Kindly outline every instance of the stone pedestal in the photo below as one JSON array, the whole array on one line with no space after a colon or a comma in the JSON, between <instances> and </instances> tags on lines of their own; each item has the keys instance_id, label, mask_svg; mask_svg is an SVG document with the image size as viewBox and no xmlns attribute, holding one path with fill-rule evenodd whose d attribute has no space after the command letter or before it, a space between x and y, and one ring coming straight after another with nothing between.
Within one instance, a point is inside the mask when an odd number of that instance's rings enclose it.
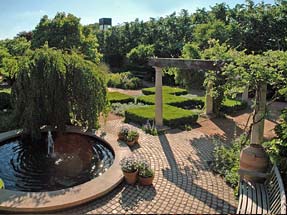
<instances>
[{"instance_id":1,"label":"stone pedestal","mask_svg":"<svg viewBox=\"0 0 287 215\"><path fill-rule=\"evenodd\" d=\"M213 99L211 95L212 84L210 81L207 86L206 95L206 103L205 105L206 115L212 115L213 113Z\"/></svg>"},{"instance_id":2,"label":"stone pedestal","mask_svg":"<svg viewBox=\"0 0 287 215\"><path fill-rule=\"evenodd\" d=\"M155 96L155 107L156 105L155 112L155 125L158 126L163 126L163 106L162 89L162 69L159 67L153 67L155 68L156 76L156 81L155 85L156 89Z\"/></svg>"}]
</instances>

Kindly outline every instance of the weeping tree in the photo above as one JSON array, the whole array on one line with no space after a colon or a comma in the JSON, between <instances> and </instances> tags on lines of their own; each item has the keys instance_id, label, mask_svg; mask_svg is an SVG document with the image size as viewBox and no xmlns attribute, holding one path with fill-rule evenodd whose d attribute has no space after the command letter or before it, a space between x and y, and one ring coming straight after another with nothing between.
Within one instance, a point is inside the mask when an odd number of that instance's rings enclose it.
<instances>
[{"instance_id":1,"label":"weeping tree","mask_svg":"<svg viewBox=\"0 0 287 215\"><path fill-rule=\"evenodd\" d=\"M107 103L106 94L106 86L105 75L96 64L89 61L84 60L83 57L75 53L67 54L49 48L46 46L40 49L21 59L19 63L19 70L16 81L13 86L12 93L15 108L15 119L24 130L24 132L31 135L32 139L36 139L40 137L40 127L44 125L49 125L63 131L66 124L72 124L82 126L88 129L94 128L98 126L98 118L101 112L105 112L105 108Z\"/></svg>"}]
</instances>

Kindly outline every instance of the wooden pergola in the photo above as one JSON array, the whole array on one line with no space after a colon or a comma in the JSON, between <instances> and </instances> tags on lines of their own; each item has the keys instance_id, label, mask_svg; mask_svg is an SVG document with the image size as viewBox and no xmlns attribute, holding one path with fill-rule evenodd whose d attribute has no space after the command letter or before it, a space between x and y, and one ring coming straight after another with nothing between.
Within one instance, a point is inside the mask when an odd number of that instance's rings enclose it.
<instances>
[{"instance_id":1,"label":"wooden pergola","mask_svg":"<svg viewBox=\"0 0 287 215\"><path fill-rule=\"evenodd\" d=\"M155 85L156 89L155 94L155 123L157 127L163 126L163 109L162 86L162 68L173 67L185 70L203 70L220 71L224 64L224 61L218 60L208 60L196 59L188 60L190 59L170 58L150 58L149 61L149 65L155 69ZM251 134L251 142L260 144L262 142L264 129L264 119L262 121L253 126ZM213 99L211 95L212 83L208 83L206 91L205 114L208 116L213 114ZM260 90L261 101L260 104L256 104L256 108L259 110L254 119L259 119L265 111L266 97L266 86L262 86ZM242 95L242 101L248 101L248 85Z\"/></svg>"},{"instance_id":2,"label":"wooden pergola","mask_svg":"<svg viewBox=\"0 0 287 215\"><path fill-rule=\"evenodd\" d=\"M222 61L206 60L193 59L191 60L175 58L153 58L149 60L149 65L153 67L156 73L155 77L155 85L156 89L155 96L155 104L156 108L155 113L155 122L156 126L163 126L163 113L162 90L162 68L174 67L185 70L206 70L219 71L224 64ZM208 84L206 96L206 105L205 107L206 115L211 115L213 112L213 102L210 93L211 88L211 84Z\"/></svg>"}]
</instances>

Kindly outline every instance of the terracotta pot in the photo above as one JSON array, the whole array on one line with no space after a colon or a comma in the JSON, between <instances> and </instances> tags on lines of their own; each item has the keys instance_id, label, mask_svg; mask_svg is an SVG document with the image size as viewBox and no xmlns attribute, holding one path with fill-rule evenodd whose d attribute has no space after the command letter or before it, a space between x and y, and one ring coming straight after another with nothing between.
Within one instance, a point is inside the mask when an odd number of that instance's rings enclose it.
<instances>
[{"instance_id":1,"label":"terracotta pot","mask_svg":"<svg viewBox=\"0 0 287 215\"><path fill-rule=\"evenodd\" d=\"M135 143L137 143L138 145L139 141L138 143L139 137L139 136L138 134L135 138Z\"/></svg>"},{"instance_id":2,"label":"terracotta pot","mask_svg":"<svg viewBox=\"0 0 287 215\"><path fill-rule=\"evenodd\" d=\"M262 145L256 144L250 144L250 145L246 147L241 151L240 156L240 169L265 173L266 173L268 169L269 159L267 154L264 149ZM258 178L259 177L244 176L245 179L255 182L262 182L262 179Z\"/></svg>"},{"instance_id":3,"label":"terracotta pot","mask_svg":"<svg viewBox=\"0 0 287 215\"><path fill-rule=\"evenodd\" d=\"M127 143L129 146L133 146L135 144L135 140L131 141L127 141Z\"/></svg>"},{"instance_id":4,"label":"terracotta pot","mask_svg":"<svg viewBox=\"0 0 287 215\"><path fill-rule=\"evenodd\" d=\"M118 133L118 140L126 141L126 136L122 134Z\"/></svg>"},{"instance_id":5,"label":"terracotta pot","mask_svg":"<svg viewBox=\"0 0 287 215\"><path fill-rule=\"evenodd\" d=\"M154 177L155 176L149 177L145 177L139 176L139 181L141 185L146 186L152 185Z\"/></svg>"},{"instance_id":6,"label":"terracotta pot","mask_svg":"<svg viewBox=\"0 0 287 215\"><path fill-rule=\"evenodd\" d=\"M124 172L123 170L123 172L125 179L125 180L127 183L132 185L136 183L138 171L133 172L129 173L131 172Z\"/></svg>"}]
</instances>

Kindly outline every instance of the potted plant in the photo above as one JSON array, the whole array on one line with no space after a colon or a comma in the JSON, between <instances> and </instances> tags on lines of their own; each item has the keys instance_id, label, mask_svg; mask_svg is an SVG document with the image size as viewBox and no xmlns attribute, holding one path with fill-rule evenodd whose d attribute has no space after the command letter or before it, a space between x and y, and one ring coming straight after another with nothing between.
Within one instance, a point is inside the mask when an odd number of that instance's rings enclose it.
<instances>
[{"instance_id":1,"label":"potted plant","mask_svg":"<svg viewBox=\"0 0 287 215\"><path fill-rule=\"evenodd\" d=\"M154 177L154 172L151 168L147 161L143 160L138 163L138 169L139 181L141 185L145 186L152 185Z\"/></svg>"},{"instance_id":2,"label":"potted plant","mask_svg":"<svg viewBox=\"0 0 287 215\"><path fill-rule=\"evenodd\" d=\"M119 133L118 131L118 140L126 141L127 139L128 134L130 130L129 127L125 126L122 126L120 129Z\"/></svg>"},{"instance_id":3,"label":"potted plant","mask_svg":"<svg viewBox=\"0 0 287 215\"><path fill-rule=\"evenodd\" d=\"M127 136L127 140L126 138L127 143L129 146L133 146L135 142L135 137L133 133L129 132Z\"/></svg>"},{"instance_id":4,"label":"potted plant","mask_svg":"<svg viewBox=\"0 0 287 215\"><path fill-rule=\"evenodd\" d=\"M120 161L120 165L124 175L125 179L128 184L135 184L137 179L138 168L138 164L137 161L134 157L125 157Z\"/></svg>"},{"instance_id":5,"label":"potted plant","mask_svg":"<svg viewBox=\"0 0 287 215\"><path fill-rule=\"evenodd\" d=\"M132 131L130 132L133 137L134 137L135 143L138 143L139 138L139 134L138 131L134 130L130 130Z\"/></svg>"}]
</instances>

